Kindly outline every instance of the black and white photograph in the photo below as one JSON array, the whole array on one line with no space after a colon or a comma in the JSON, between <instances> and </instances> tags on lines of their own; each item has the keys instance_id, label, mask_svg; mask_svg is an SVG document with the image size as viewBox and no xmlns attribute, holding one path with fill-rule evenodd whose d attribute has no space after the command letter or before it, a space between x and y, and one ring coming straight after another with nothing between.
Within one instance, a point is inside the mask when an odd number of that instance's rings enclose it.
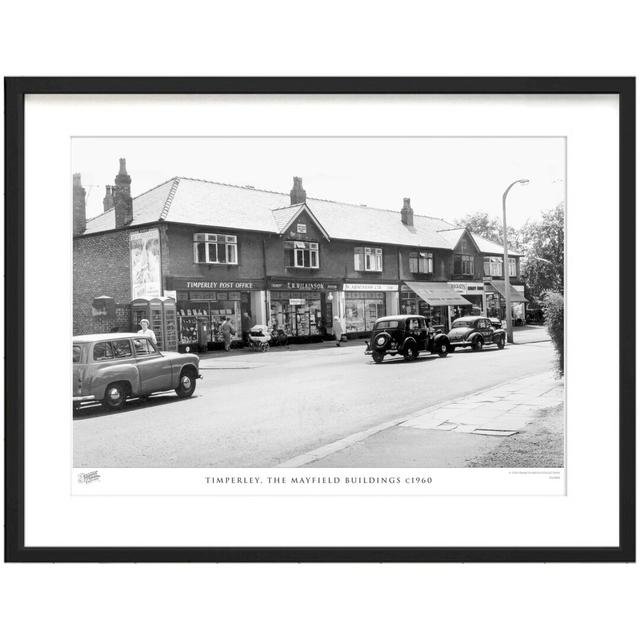
<instances>
[{"instance_id":1,"label":"black and white photograph","mask_svg":"<svg viewBox=\"0 0 640 640\"><path fill-rule=\"evenodd\" d=\"M89 484L94 470L154 468L366 470L355 474L360 482L394 483L390 469L544 469L559 473L565 469L564 351L566 138L560 136L450 137L74 137L68 186L72 193L73 259L73 466L83 484ZM563 480L552 490L564 492Z\"/></svg>"}]
</instances>

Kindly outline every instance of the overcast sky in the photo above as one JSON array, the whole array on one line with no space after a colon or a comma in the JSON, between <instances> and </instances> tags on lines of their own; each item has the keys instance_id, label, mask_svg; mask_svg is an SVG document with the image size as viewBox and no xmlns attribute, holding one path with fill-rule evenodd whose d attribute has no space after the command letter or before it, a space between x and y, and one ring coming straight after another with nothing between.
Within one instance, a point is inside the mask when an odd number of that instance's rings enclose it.
<instances>
[{"instance_id":1,"label":"overcast sky","mask_svg":"<svg viewBox=\"0 0 640 640\"><path fill-rule=\"evenodd\" d=\"M516 227L538 218L543 210L551 209L565 199L565 138L233 138L74 138L72 142L72 171L82 174L82 181L87 191L87 216L92 217L101 213L105 184L113 184L120 157L126 157L133 197L174 176L192 177L289 193L294 175L301 176L308 196L398 210L402 207L403 197L409 197L415 213L453 220L478 211L486 211L492 216L502 216L501 200L504 189L515 180L528 177L530 185L516 185L510 193L508 204L508 223Z\"/></svg>"}]
</instances>

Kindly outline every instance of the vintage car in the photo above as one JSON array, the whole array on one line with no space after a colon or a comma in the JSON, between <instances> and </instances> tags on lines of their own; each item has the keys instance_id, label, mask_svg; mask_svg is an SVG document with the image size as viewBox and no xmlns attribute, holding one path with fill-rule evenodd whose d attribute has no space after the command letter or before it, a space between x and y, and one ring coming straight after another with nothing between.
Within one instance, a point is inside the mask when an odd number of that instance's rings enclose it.
<instances>
[{"instance_id":1,"label":"vintage car","mask_svg":"<svg viewBox=\"0 0 640 640\"><path fill-rule=\"evenodd\" d=\"M196 379L201 377L199 371L199 356L192 354L181 354L173 352L160 352L151 340L134 333L109 333L73 336L73 405L74 411L86 402L101 402L107 409L114 410L123 408L128 397L146 397L157 392L172 390L181 398L189 398L196 388Z\"/></svg>"},{"instance_id":2,"label":"vintage car","mask_svg":"<svg viewBox=\"0 0 640 640\"><path fill-rule=\"evenodd\" d=\"M445 333L429 327L425 317L418 315L397 315L378 318L371 333L371 338L367 345L366 354L371 356L376 363L381 363L386 355L401 355L407 360L413 360L418 358L420 352L427 352L442 357L446 357L448 353L449 341Z\"/></svg>"},{"instance_id":3,"label":"vintage car","mask_svg":"<svg viewBox=\"0 0 640 640\"><path fill-rule=\"evenodd\" d=\"M502 328L498 329L493 325L489 318L482 316L467 316L456 319L453 323L448 335L450 345L448 349L452 352L458 347L470 347L474 350L478 351L482 349L484 345L494 344L500 349L504 348L506 340L506 333Z\"/></svg>"}]
</instances>

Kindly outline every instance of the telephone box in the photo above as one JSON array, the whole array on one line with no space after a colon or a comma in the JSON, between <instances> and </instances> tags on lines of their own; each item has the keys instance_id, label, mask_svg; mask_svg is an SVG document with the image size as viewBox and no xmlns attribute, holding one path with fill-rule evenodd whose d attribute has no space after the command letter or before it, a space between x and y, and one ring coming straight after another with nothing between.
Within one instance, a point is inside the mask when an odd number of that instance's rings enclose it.
<instances>
[{"instance_id":1,"label":"telephone box","mask_svg":"<svg viewBox=\"0 0 640 640\"><path fill-rule=\"evenodd\" d=\"M139 298L131 301L132 319L132 331L137 332L140 328L140 321L144 318L149 319L149 327L154 333L156 337L158 348L165 351L177 351L177 323L176 304L174 298L162 297L153 298Z\"/></svg>"}]
</instances>

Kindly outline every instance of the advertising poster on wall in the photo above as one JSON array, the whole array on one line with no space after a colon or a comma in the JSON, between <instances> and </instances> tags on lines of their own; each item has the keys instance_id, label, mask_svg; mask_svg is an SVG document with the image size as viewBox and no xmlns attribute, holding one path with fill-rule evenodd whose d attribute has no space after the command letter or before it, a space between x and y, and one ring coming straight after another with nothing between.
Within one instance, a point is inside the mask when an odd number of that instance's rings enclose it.
<instances>
[{"instance_id":1,"label":"advertising poster on wall","mask_svg":"<svg viewBox=\"0 0 640 640\"><path fill-rule=\"evenodd\" d=\"M154 229L131 233L130 238L131 289L133 299L144 297L157 297L161 295L160 250L159 231Z\"/></svg>"}]
</instances>

